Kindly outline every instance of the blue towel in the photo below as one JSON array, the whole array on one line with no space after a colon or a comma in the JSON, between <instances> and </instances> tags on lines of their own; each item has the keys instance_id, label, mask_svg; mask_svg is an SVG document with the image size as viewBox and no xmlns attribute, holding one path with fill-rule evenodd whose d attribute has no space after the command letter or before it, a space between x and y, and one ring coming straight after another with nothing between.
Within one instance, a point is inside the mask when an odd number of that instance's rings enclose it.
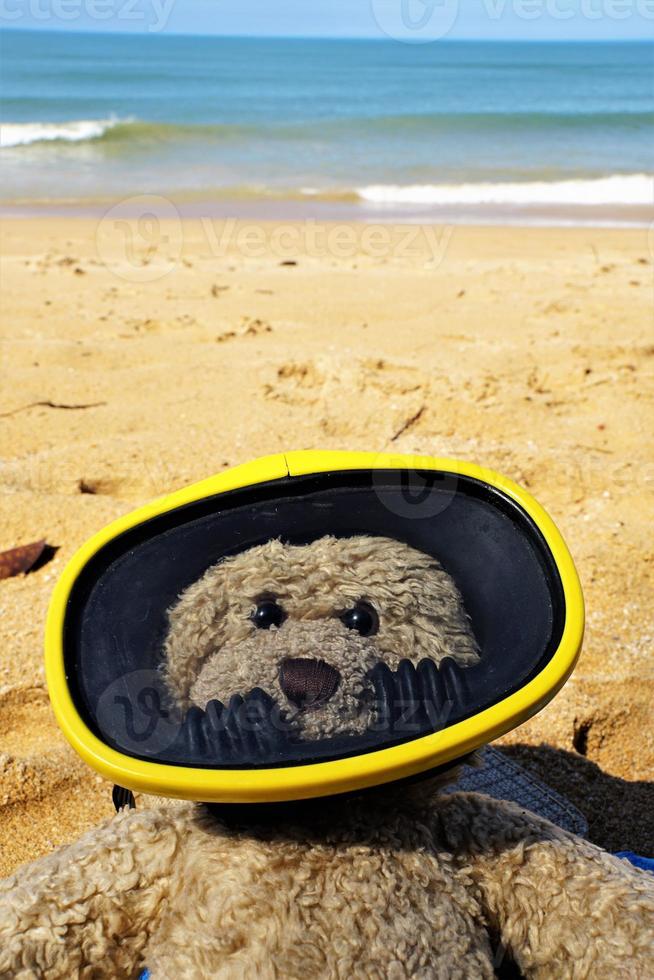
<instances>
[{"instance_id":1,"label":"blue towel","mask_svg":"<svg viewBox=\"0 0 654 980\"><path fill-rule=\"evenodd\" d=\"M149 969L145 968L146 969L143 969L139 976L138 980L150 980L150 973Z\"/></svg>"},{"instance_id":2,"label":"blue towel","mask_svg":"<svg viewBox=\"0 0 654 980\"><path fill-rule=\"evenodd\" d=\"M638 868L654 873L654 858L650 858L638 855L631 851L621 851L619 852L615 852L615 856L625 859L629 861Z\"/></svg>"}]
</instances>

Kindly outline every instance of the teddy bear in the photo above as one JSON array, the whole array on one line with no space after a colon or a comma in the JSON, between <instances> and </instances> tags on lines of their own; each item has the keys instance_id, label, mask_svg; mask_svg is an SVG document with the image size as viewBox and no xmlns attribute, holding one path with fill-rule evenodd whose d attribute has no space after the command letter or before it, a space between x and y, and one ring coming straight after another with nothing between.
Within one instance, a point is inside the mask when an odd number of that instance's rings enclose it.
<instances>
[{"instance_id":1,"label":"teddy bear","mask_svg":"<svg viewBox=\"0 0 654 980\"><path fill-rule=\"evenodd\" d=\"M479 794L441 791L456 775L455 768L412 783L392 784L352 795L288 804L225 806L144 798L71 844L24 867L0 884L0 978L151 978L155 980L218 978L347 978L463 980L494 977L510 962L513 976L533 978L645 978L653 975L654 878L515 805ZM391 538L358 535L296 544L273 540L221 560L185 589L168 612L168 631L163 643L161 670L171 703L187 718L256 694L275 707L286 737L304 743L369 731L379 709L375 694L384 677L454 661L463 671L481 655L455 582L434 558Z\"/></svg>"}]
</instances>

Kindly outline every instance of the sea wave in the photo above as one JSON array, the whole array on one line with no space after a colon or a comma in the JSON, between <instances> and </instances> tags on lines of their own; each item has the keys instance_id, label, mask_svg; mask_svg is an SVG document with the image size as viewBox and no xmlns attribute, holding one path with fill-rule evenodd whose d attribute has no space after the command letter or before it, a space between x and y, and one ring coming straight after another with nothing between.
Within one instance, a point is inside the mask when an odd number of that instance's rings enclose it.
<instances>
[{"instance_id":1,"label":"sea wave","mask_svg":"<svg viewBox=\"0 0 654 980\"><path fill-rule=\"evenodd\" d=\"M628 206L654 205L654 176L645 174L616 174L598 178L526 182L401 185L378 184L357 188L357 197L364 202L377 205L473 205L536 206L542 205L591 206L621 205Z\"/></svg>"},{"instance_id":2,"label":"sea wave","mask_svg":"<svg viewBox=\"0 0 654 980\"><path fill-rule=\"evenodd\" d=\"M420 139L447 134L461 136L483 132L506 137L527 131L549 133L558 129L627 131L647 129L654 125L654 112L630 112L558 113L537 112L493 113L430 113L414 115L358 115L335 119L307 120L295 123L263 122L259 124L245 123L195 123L151 122L137 119L116 117L58 122L0 122L0 146L5 149L44 143L62 142L69 143L153 144L165 142L203 140L210 142L245 139L261 139L283 141L348 140L352 138L382 139L415 137Z\"/></svg>"},{"instance_id":3,"label":"sea wave","mask_svg":"<svg viewBox=\"0 0 654 980\"><path fill-rule=\"evenodd\" d=\"M5 149L45 142L84 142L99 139L115 127L128 122L112 117L105 119L75 120L66 122L50 122L4 123L0 124L0 147Z\"/></svg>"},{"instance_id":4,"label":"sea wave","mask_svg":"<svg viewBox=\"0 0 654 980\"><path fill-rule=\"evenodd\" d=\"M130 144L147 146L166 142L204 140L211 142L256 134L258 130L249 126L229 124L184 124L147 122L132 118L111 117L106 119L76 120L61 122L0 123L0 147L5 149L57 142L81 144L85 143Z\"/></svg>"}]
</instances>

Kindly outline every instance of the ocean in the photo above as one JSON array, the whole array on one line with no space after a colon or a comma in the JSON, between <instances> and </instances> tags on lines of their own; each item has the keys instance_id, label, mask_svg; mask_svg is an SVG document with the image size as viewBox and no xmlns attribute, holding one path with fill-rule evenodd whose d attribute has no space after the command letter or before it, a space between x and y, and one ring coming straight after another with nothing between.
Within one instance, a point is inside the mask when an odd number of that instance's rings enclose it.
<instances>
[{"instance_id":1,"label":"ocean","mask_svg":"<svg viewBox=\"0 0 654 980\"><path fill-rule=\"evenodd\" d=\"M399 42L254 39L154 35L144 36L3 31L1 145L3 207L91 207L101 202L143 193L167 195L191 214L204 206L215 212L377 217L556 223L645 224L654 218L654 101L652 47L645 43L536 43L452 42L412 45Z\"/></svg>"}]
</instances>

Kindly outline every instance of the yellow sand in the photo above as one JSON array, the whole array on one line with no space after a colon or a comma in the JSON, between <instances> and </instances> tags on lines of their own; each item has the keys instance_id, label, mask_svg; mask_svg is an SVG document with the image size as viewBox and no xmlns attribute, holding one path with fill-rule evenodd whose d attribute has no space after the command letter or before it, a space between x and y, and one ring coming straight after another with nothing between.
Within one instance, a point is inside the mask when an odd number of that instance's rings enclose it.
<instances>
[{"instance_id":1,"label":"yellow sand","mask_svg":"<svg viewBox=\"0 0 654 980\"><path fill-rule=\"evenodd\" d=\"M409 243L398 228L390 233L296 225L240 228L210 223L136 225L68 218L6 221L4 235L2 395L0 405L2 503L0 550L43 537L59 549L54 560L33 574L0 583L0 875L66 841L111 813L110 788L81 764L60 736L47 703L42 663L43 620L53 583L74 549L103 524L146 500L258 455L293 448L392 449L476 460L506 473L530 489L555 517L578 563L589 609L585 650L573 679L549 708L506 740L530 747L510 750L574 799L590 818L592 837L607 846L654 851L650 830L654 744L651 715L653 697L654 461L652 450L654 347L652 258L645 230L438 228L420 232Z\"/></svg>"}]
</instances>

